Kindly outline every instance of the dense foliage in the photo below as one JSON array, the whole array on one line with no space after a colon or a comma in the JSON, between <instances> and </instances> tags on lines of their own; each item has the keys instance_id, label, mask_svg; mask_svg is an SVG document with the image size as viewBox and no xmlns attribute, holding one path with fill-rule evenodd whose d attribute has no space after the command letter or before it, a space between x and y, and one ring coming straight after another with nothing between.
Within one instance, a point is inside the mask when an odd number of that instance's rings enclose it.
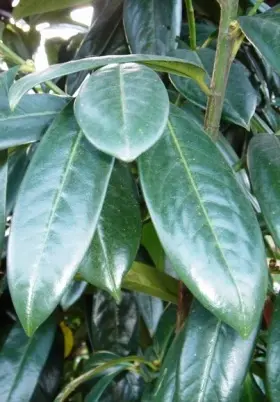
<instances>
[{"instance_id":1,"label":"dense foliage","mask_svg":"<svg viewBox=\"0 0 280 402\"><path fill-rule=\"evenodd\" d=\"M87 0L22 0L13 9L9 0L1 6L0 141L0 241L1 253L0 292L0 402L49 402L114 402L215 402L280 401L280 392L280 197L280 7L274 2L256 0L94 0L91 27L70 19L70 12L82 5L91 5ZM37 25L47 22L53 29L71 28L74 33L68 40L62 37L42 39ZM36 52L43 46L50 68L36 72Z\"/></svg>"}]
</instances>

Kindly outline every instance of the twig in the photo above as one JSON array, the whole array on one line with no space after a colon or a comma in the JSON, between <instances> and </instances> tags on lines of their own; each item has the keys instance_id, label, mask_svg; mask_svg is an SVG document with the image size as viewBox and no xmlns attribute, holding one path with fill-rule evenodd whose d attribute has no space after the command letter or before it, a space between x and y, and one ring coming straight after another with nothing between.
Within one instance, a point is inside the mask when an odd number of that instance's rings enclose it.
<instances>
[{"instance_id":1,"label":"twig","mask_svg":"<svg viewBox=\"0 0 280 402\"><path fill-rule=\"evenodd\" d=\"M196 28L194 10L192 0L185 0L185 3L187 14L189 29L190 46L192 50L196 50Z\"/></svg>"},{"instance_id":2,"label":"twig","mask_svg":"<svg viewBox=\"0 0 280 402\"><path fill-rule=\"evenodd\" d=\"M233 60L232 55L235 39L235 37L232 33L233 30L232 23L237 17L238 5L238 0L220 0L219 2L221 6L221 13L219 29L218 41L213 73L210 87L211 93L208 99L205 121L205 128L212 140L217 142L219 135L219 129L223 106L228 79L230 68Z\"/></svg>"}]
</instances>

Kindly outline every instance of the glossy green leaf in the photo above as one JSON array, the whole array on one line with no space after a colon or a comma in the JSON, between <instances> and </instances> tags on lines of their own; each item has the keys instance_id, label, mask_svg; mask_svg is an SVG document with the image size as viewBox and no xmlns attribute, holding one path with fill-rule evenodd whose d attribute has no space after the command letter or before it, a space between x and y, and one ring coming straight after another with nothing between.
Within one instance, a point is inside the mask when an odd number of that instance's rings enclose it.
<instances>
[{"instance_id":1,"label":"glossy green leaf","mask_svg":"<svg viewBox=\"0 0 280 402\"><path fill-rule=\"evenodd\" d=\"M247 340L242 339L236 331L220 321L195 300L192 306L190 314L184 326L175 339L166 356L155 389L152 401L157 402L235 402L239 400L242 385L248 369L253 351L258 328L254 328L253 332Z\"/></svg>"},{"instance_id":2,"label":"glossy green leaf","mask_svg":"<svg viewBox=\"0 0 280 402\"><path fill-rule=\"evenodd\" d=\"M129 169L118 161L116 161L110 180L105 200L92 242L79 267L79 271L84 279L91 284L97 287L107 291L118 301L121 299L121 286L123 277L131 267L136 255L139 245L141 230L141 220L140 211L133 181Z\"/></svg>"},{"instance_id":3,"label":"glossy green leaf","mask_svg":"<svg viewBox=\"0 0 280 402\"><path fill-rule=\"evenodd\" d=\"M0 151L0 256L2 253L2 249L3 249L5 233L6 225L6 202L7 186L8 164L8 158L7 151Z\"/></svg>"},{"instance_id":4,"label":"glossy green leaf","mask_svg":"<svg viewBox=\"0 0 280 402\"><path fill-rule=\"evenodd\" d=\"M84 38L75 55L75 60L91 56L100 56L106 48L112 37L113 37L122 17L122 10L123 0L94 0L94 9L93 18L90 29ZM68 76L66 81L67 91L70 94L74 94L81 84L87 75L87 71L83 71L72 75Z\"/></svg>"},{"instance_id":5,"label":"glossy green leaf","mask_svg":"<svg viewBox=\"0 0 280 402\"><path fill-rule=\"evenodd\" d=\"M261 233L250 203L243 194L233 175L232 171L212 141L202 130L200 125L181 110L172 106L169 123L164 135L150 150L140 157L139 166L142 188L149 211L162 244L175 270L180 278L205 307L244 336L248 336L259 320L265 298L267 286L267 272L264 248Z\"/></svg>"},{"instance_id":6,"label":"glossy green leaf","mask_svg":"<svg viewBox=\"0 0 280 402\"><path fill-rule=\"evenodd\" d=\"M132 161L149 148L159 139L165 129L169 112L169 101L167 92L163 83L156 73L148 67L132 63L109 66L100 69L87 79L80 90L75 102L75 115L79 125L90 142L96 147L102 151L126 162Z\"/></svg>"},{"instance_id":7,"label":"glossy green leaf","mask_svg":"<svg viewBox=\"0 0 280 402\"><path fill-rule=\"evenodd\" d=\"M249 142L248 157L248 165L253 188L255 194L259 203L264 217L270 231L278 247L280 247L280 178L279 174L280 164L280 143L279 138L273 135L265 134L258 134Z\"/></svg>"},{"instance_id":8,"label":"glossy green leaf","mask_svg":"<svg viewBox=\"0 0 280 402\"><path fill-rule=\"evenodd\" d=\"M54 0L21 0L13 12L14 19L20 19L27 16L58 10L75 6L89 4L89 0L58 0L60 1Z\"/></svg>"},{"instance_id":9,"label":"glossy green leaf","mask_svg":"<svg viewBox=\"0 0 280 402\"><path fill-rule=\"evenodd\" d=\"M132 293L128 292L123 292L121 301L118 305L113 298L106 293L100 290L94 292L91 319L91 333L93 348L95 350L106 350L124 356L136 353L138 349L138 313L136 303Z\"/></svg>"},{"instance_id":10,"label":"glossy green leaf","mask_svg":"<svg viewBox=\"0 0 280 402\"><path fill-rule=\"evenodd\" d=\"M154 268L142 263L134 262L131 269L126 275L123 281L122 286L123 288L147 294L176 304L178 296L178 281L168 275L158 271Z\"/></svg>"},{"instance_id":11,"label":"glossy green leaf","mask_svg":"<svg viewBox=\"0 0 280 402\"><path fill-rule=\"evenodd\" d=\"M31 397L48 356L54 339L56 326L53 320L48 320L33 336L32 338L28 338L20 325L15 325L10 332L6 341L2 348L0 355L0 398L1 402L10 402L29 401Z\"/></svg>"},{"instance_id":12,"label":"glossy green leaf","mask_svg":"<svg viewBox=\"0 0 280 402\"><path fill-rule=\"evenodd\" d=\"M248 77L248 73L243 65L236 61L231 68L226 92L223 110L223 118L229 121L249 129L250 125L250 121L255 112L258 98L257 92L253 87ZM188 100L203 109L206 109L207 97L200 89L194 81L190 79L175 76L171 76L172 82L177 90ZM215 50L207 48L199 50L195 53L201 62L207 74L207 84L210 85L211 78L215 57ZM187 60L189 56L189 51L184 49L179 49L174 52L175 57L185 58Z\"/></svg>"},{"instance_id":13,"label":"glossy green leaf","mask_svg":"<svg viewBox=\"0 0 280 402\"><path fill-rule=\"evenodd\" d=\"M135 296L139 311L145 323L150 335L153 336L156 329L159 321L164 309L163 303L160 299L147 295L140 293L135 293Z\"/></svg>"},{"instance_id":14,"label":"glossy green leaf","mask_svg":"<svg viewBox=\"0 0 280 402\"><path fill-rule=\"evenodd\" d=\"M8 176L7 195L6 208L7 216L10 215L14 207L19 188L25 173L29 160L27 153L26 147L20 147L9 154L8 159Z\"/></svg>"},{"instance_id":15,"label":"glossy green leaf","mask_svg":"<svg viewBox=\"0 0 280 402\"><path fill-rule=\"evenodd\" d=\"M230 144L224 136L221 134L216 144L218 148L233 171L234 175L246 197L247 197L253 206L256 212L260 213L260 208L258 202L251 192L251 188L249 178L245 168L235 171L236 164L240 163L240 159Z\"/></svg>"},{"instance_id":16,"label":"glossy green leaf","mask_svg":"<svg viewBox=\"0 0 280 402\"><path fill-rule=\"evenodd\" d=\"M7 96L0 96L0 149L4 149L38 141L47 128L62 109L66 105L70 98L44 94L38 94L34 95L27 95L23 97L18 105L12 113L10 109Z\"/></svg>"},{"instance_id":17,"label":"glossy green leaf","mask_svg":"<svg viewBox=\"0 0 280 402\"><path fill-rule=\"evenodd\" d=\"M125 369L123 367L119 367L114 369L113 373L104 375L97 383L92 389L89 394L85 397L85 402L98 402L106 389L114 379L117 376Z\"/></svg>"},{"instance_id":18,"label":"glossy green leaf","mask_svg":"<svg viewBox=\"0 0 280 402\"><path fill-rule=\"evenodd\" d=\"M142 0L138 1L132 0L125 0L124 7L124 25L129 45L132 53L155 54L164 55L177 47L177 43L176 39L180 36L182 16L182 0L167 0L163 2L160 0L149 1L151 0Z\"/></svg>"},{"instance_id":19,"label":"glossy green leaf","mask_svg":"<svg viewBox=\"0 0 280 402\"><path fill-rule=\"evenodd\" d=\"M218 148L231 168L242 190L253 206L256 212L260 213L260 208L256 199L251 193L251 189L250 182L248 175L245 168L239 169L237 172L235 169L237 164L240 163L240 159L233 148L228 141L223 135L220 135L218 140L216 144ZM201 111L197 106L187 102L180 107L188 114L190 119L195 119L200 125L203 129L203 115L196 112Z\"/></svg>"},{"instance_id":20,"label":"glossy green leaf","mask_svg":"<svg viewBox=\"0 0 280 402\"><path fill-rule=\"evenodd\" d=\"M75 120L72 109L70 104L58 117L43 138L32 159L20 188L14 212L8 250L8 276L10 292L18 315L28 335L31 335L56 307L77 270L79 264L89 245L95 229L104 200L113 165L112 159L94 149L81 132Z\"/></svg>"},{"instance_id":21,"label":"glossy green leaf","mask_svg":"<svg viewBox=\"0 0 280 402\"><path fill-rule=\"evenodd\" d=\"M265 398L261 391L255 382L255 381L253 377L250 373L248 374L247 374L246 378L243 384L243 387L240 400L239 402L264 402Z\"/></svg>"},{"instance_id":22,"label":"glossy green leaf","mask_svg":"<svg viewBox=\"0 0 280 402\"><path fill-rule=\"evenodd\" d=\"M240 25L242 30L246 36L277 72L280 73L280 52L279 48L280 36L280 13L278 12L269 11L264 13L258 14L254 16L245 16L239 17L238 21Z\"/></svg>"},{"instance_id":23,"label":"glossy green leaf","mask_svg":"<svg viewBox=\"0 0 280 402\"><path fill-rule=\"evenodd\" d=\"M77 281L73 280L71 284L69 285L60 302L60 304L63 310L66 311L74 304L78 301L84 292L87 286L87 282L83 281Z\"/></svg>"},{"instance_id":24,"label":"glossy green leaf","mask_svg":"<svg viewBox=\"0 0 280 402\"><path fill-rule=\"evenodd\" d=\"M204 81L205 72L199 61L192 56L192 52L189 54L188 61L172 57L151 55L136 55L114 56L91 57L84 59L71 61L66 63L54 65L44 71L30 74L15 82L11 88L9 95L11 108L14 109L23 95L29 90L35 86L43 82L66 75L84 70L96 69L102 66L119 63L136 63L143 64L157 71L181 75L185 77L192 77L201 87L206 93L210 92Z\"/></svg>"},{"instance_id":25,"label":"glossy green leaf","mask_svg":"<svg viewBox=\"0 0 280 402\"><path fill-rule=\"evenodd\" d=\"M279 358L280 348L280 295L278 294L275 301L274 308L271 325L269 331L269 335L267 345L267 353L266 368L267 382L269 394L270 398L272 402L278 402L280 393L280 379L279 375L280 369L280 362Z\"/></svg>"}]
</instances>

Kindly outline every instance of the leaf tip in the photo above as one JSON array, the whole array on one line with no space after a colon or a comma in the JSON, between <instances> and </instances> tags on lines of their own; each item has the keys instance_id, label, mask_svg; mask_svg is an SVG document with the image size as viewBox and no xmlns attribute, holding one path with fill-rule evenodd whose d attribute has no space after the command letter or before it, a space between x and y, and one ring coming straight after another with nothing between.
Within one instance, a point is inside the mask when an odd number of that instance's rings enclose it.
<instances>
[{"instance_id":1,"label":"leaf tip","mask_svg":"<svg viewBox=\"0 0 280 402\"><path fill-rule=\"evenodd\" d=\"M9 103L11 111L13 112L15 110L16 106L16 104L15 103L10 101Z\"/></svg>"}]
</instances>

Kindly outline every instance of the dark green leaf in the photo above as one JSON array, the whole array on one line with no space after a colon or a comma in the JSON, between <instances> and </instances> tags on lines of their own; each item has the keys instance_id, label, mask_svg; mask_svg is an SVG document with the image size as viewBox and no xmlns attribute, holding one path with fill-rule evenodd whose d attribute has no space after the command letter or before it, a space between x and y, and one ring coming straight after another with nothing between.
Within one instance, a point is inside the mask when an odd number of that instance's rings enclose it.
<instances>
[{"instance_id":1,"label":"dark green leaf","mask_svg":"<svg viewBox=\"0 0 280 402\"><path fill-rule=\"evenodd\" d=\"M121 286L123 277L131 267L137 252L139 245L141 229L141 219L138 201L136 198L134 184L128 168L116 160L111 177L103 207L96 229L94 236L88 251L79 266L79 270L83 278L88 282L97 287L107 291L118 301L121 296Z\"/></svg>"},{"instance_id":2,"label":"dark green leaf","mask_svg":"<svg viewBox=\"0 0 280 402\"><path fill-rule=\"evenodd\" d=\"M107 46L103 53L104 57L106 55L122 55L129 54L129 50L127 44L125 35L122 21L121 21L113 36Z\"/></svg>"},{"instance_id":3,"label":"dark green leaf","mask_svg":"<svg viewBox=\"0 0 280 402\"><path fill-rule=\"evenodd\" d=\"M69 309L73 304L77 302L82 295L86 287L87 287L87 283L84 281L76 281L74 279L67 289L62 298L60 302L61 308L65 311Z\"/></svg>"},{"instance_id":4,"label":"dark green leaf","mask_svg":"<svg viewBox=\"0 0 280 402\"><path fill-rule=\"evenodd\" d=\"M262 110L262 112L266 120L269 124L273 131L274 132L276 132L280 130L280 113L278 112L272 107L268 105Z\"/></svg>"},{"instance_id":5,"label":"dark green leaf","mask_svg":"<svg viewBox=\"0 0 280 402\"><path fill-rule=\"evenodd\" d=\"M194 7L197 12L202 15L208 17L209 20L213 20L214 22L218 22L220 14L220 8L219 3L215 0L206 0L208 1L202 0L194 0Z\"/></svg>"},{"instance_id":6,"label":"dark green leaf","mask_svg":"<svg viewBox=\"0 0 280 402\"><path fill-rule=\"evenodd\" d=\"M139 293L135 293L135 296L139 311L145 323L150 335L153 336L156 329L161 316L163 312L163 303L160 299L147 295Z\"/></svg>"},{"instance_id":7,"label":"dark green leaf","mask_svg":"<svg viewBox=\"0 0 280 402\"><path fill-rule=\"evenodd\" d=\"M270 397L272 402L278 402L280 393L280 378L279 374L280 370L280 361L279 357L280 351L280 294L278 294L276 298L272 319L271 325L269 330L269 334L267 346L267 354L266 369L268 389Z\"/></svg>"},{"instance_id":8,"label":"dark green leaf","mask_svg":"<svg viewBox=\"0 0 280 402\"><path fill-rule=\"evenodd\" d=\"M58 326L56 333L55 338L48 357L38 380L37 385L31 398L31 402L53 402L55 397L57 394L60 387L63 373L64 365L64 340L63 333Z\"/></svg>"},{"instance_id":9,"label":"dark green leaf","mask_svg":"<svg viewBox=\"0 0 280 402\"><path fill-rule=\"evenodd\" d=\"M257 93L250 82L247 71L241 63L235 61L231 68L225 97L225 101L223 109L223 118L234 123L242 126L248 129L250 126L250 121L255 112L257 104ZM178 91L187 99L203 109L206 109L207 97L193 80L175 76L171 76L172 82ZM205 48L207 49L201 49L196 52L197 55L208 74L207 77L207 82L210 86L210 82L215 58L215 50ZM174 52L174 56L187 59L189 56L189 50L179 49Z\"/></svg>"},{"instance_id":10,"label":"dark green leaf","mask_svg":"<svg viewBox=\"0 0 280 402\"><path fill-rule=\"evenodd\" d=\"M246 16L239 17L238 21L244 33L250 41L259 51L266 59L277 72L280 73L280 52L279 48L280 36L280 13L278 12L269 11L264 13L256 15L252 17Z\"/></svg>"},{"instance_id":11,"label":"dark green leaf","mask_svg":"<svg viewBox=\"0 0 280 402\"><path fill-rule=\"evenodd\" d=\"M160 271L164 271L164 266L165 254L161 244L159 240L153 224L152 222L148 222L143 226L141 243L145 248L148 252L155 265L156 268Z\"/></svg>"},{"instance_id":12,"label":"dark green leaf","mask_svg":"<svg viewBox=\"0 0 280 402\"><path fill-rule=\"evenodd\" d=\"M15 204L18 191L26 170L29 160L27 155L27 151L25 147L21 148L19 147L11 153L8 157L8 177L7 196L6 211L8 216L10 215L13 209Z\"/></svg>"},{"instance_id":13,"label":"dark green leaf","mask_svg":"<svg viewBox=\"0 0 280 402\"><path fill-rule=\"evenodd\" d=\"M128 372L125 376L112 384L112 385L106 394L106 398L102 399L102 402L118 402L122 401L133 402L138 402L140 401L143 388L143 381L141 376L137 375L132 372Z\"/></svg>"},{"instance_id":14,"label":"dark green leaf","mask_svg":"<svg viewBox=\"0 0 280 402\"><path fill-rule=\"evenodd\" d=\"M2 39L5 45L20 57L24 60L28 60L32 58L40 43L40 34L34 27L30 26L30 29L26 31L19 27L15 24L6 24L5 28L3 32L3 37ZM15 62L12 57L7 56L5 58L9 67L14 66Z\"/></svg>"},{"instance_id":15,"label":"dark green leaf","mask_svg":"<svg viewBox=\"0 0 280 402\"><path fill-rule=\"evenodd\" d=\"M144 384L143 394L142 395L141 402L150 402L152 401L153 389L153 383L149 382Z\"/></svg>"},{"instance_id":16,"label":"dark green leaf","mask_svg":"<svg viewBox=\"0 0 280 402\"><path fill-rule=\"evenodd\" d=\"M267 272L263 242L258 223L250 204L243 194L233 175L232 171L212 141L202 130L200 125L181 110L172 106L169 123L164 135L153 148L140 157L139 166L142 188L149 211L162 244L173 266L180 278L201 303L219 318L237 330L244 336L248 336L259 320L265 298L267 286Z\"/></svg>"},{"instance_id":17,"label":"dark green leaf","mask_svg":"<svg viewBox=\"0 0 280 402\"><path fill-rule=\"evenodd\" d=\"M113 160L93 148L84 137L75 120L70 104L58 117L48 131L37 149L32 159L20 188L14 212L8 251L8 276L10 292L18 315L28 335L32 334L41 323L47 318L57 305L78 268L79 264L89 245L95 229L104 200L113 165Z\"/></svg>"},{"instance_id":18,"label":"dark green leaf","mask_svg":"<svg viewBox=\"0 0 280 402\"><path fill-rule=\"evenodd\" d=\"M255 194L258 200L264 217L271 233L278 247L280 247L280 178L279 174L280 164L280 142L277 136L266 134L258 134L249 142L248 157L248 165L253 188Z\"/></svg>"},{"instance_id":19,"label":"dark green leaf","mask_svg":"<svg viewBox=\"0 0 280 402\"><path fill-rule=\"evenodd\" d=\"M173 342L164 361L158 381L154 391L153 402L183 402L187 401L194 402L238 402L242 385L248 369L254 346L258 327L254 329L249 339L244 340L231 328L220 321L195 300L192 306L190 314L184 326Z\"/></svg>"},{"instance_id":20,"label":"dark green leaf","mask_svg":"<svg viewBox=\"0 0 280 402\"><path fill-rule=\"evenodd\" d=\"M70 98L45 94L27 95L22 98L20 103L12 113L10 109L7 96L0 96L0 149L4 149L38 141L46 129L66 104Z\"/></svg>"},{"instance_id":21,"label":"dark green leaf","mask_svg":"<svg viewBox=\"0 0 280 402\"><path fill-rule=\"evenodd\" d=\"M134 160L154 144L161 136L166 126L169 110L169 101L167 92L163 83L156 73L148 67L132 63L103 67L93 74L84 83L75 102L75 116L81 128L88 139L93 145L104 152L127 162Z\"/></svg>"},{"instance_id":22,"label":"dark green leaf","mask_svg":"<svg viewBox=\"0 0 280 402\"><path fill-rule=\"evenodd\" d=\"M60 97L56 96L43 94L39 95L27 95L23 97L20 103L15 110L11 112L8 101L8 91L13 82L18 71L18 67L14 67L0 75L0 149L3 149L31 142L37 141L48 126L57 114L66 104L69 98Z\"/></svg>"},{"instance_id":23,"label":"dark green leaf","mask_svg":"<svg viewBox=\"0 0 280 402\"><path fill-rule=\"evenodd\" d=\"M21 98L28 90L41 83L59 77L84 70L95 69L106 65L120 63L131 63L133 62L143 64L157 71L181 75L185 77L191 77L198 82L202 89L209 94L209 90L204 81L205 72L198 59L197 61L190 53L189 61L188 61L171 57L150 55L137 55L115 56L92 57L80 60L76 60L61 64L54 65L44 71L30 74L15 82L10 91L10 103L12 110L16 106Z\"/></svg>"},{"instance_id":24,"label":"dark green leaf","mask_svg":"<svg viewBox=\"0 0 280 402\"><path fill-rule=\"evenodd\" d=\"M163 273L158 271L154 268L142 263L134 262L132 268L126 275L122 284L123 288L147 294L176 304L177 303L178 283L175 279Z\"/></svg>"},{"instance_id":25,"label":"dark green leaf","mask_svg":"<svg viewBox=\"0 0 280 402\"><path fill-rule=\"evenodd\" d=\"M105 391L106 389L118 374L122 372L124 369L123 367L119 367L114 369L113 373L104 375L97 383L92 389L85 399L85 402L97 402L101 399L100 398Z\"/></svg>"},{"instance_id":26,"label":"dark green leaf","mask_svg":"<svg viewBox=\"0 0 280 402\"><path fill-rule=\"evenodd\" d=\"M123 293L121 302L117 304L114 299L99 289L93 296L93 303L91 319L91 329L93 349L96 350L106 350L125 356L131 354L136 353L138 347L137 343L138 335L138 314L136 304L132 293L126 292Z\"/></svg>"},{"instance_id":27,"label":"dark green leaf","mask_svg":"<svg viewBox=\"0 0 280 402\"><path fill-rule=\"evenodd\" d=\"M248 374L247 374L246 378L243 384L243 388L242 390L240 402L264 402L265 398L261 391L255 382L253 377L250 373Z\"/></svg>"},{"instance_id":28,"label":"dark green leaf","mask_svg":"<svg viewBox=\"0 0 280 402\"><path fill-rule=\"evenodd\" d=\"M182 16L182 0L167 0L163 2L160 0L149 1L151 0L142 0L138 1L132 0L125 0L124 9L124 24L129 46L132 52L137 54L153 54L164 55L177 47L176 38L180 36Z\"/></svg>"},{"instance_id":29,"label":"dark green leaf","mask_svg":"<svg viewBox=\"0 0 280 402\"><path fill-rule=\"evenodd\" d=\"M212 22L205 20L200 21L202 22L197 22L196 25L196 41L198 46L202 46L207 39L211 36L213 35L214 36L217 30L217 28ZM189 25L187 24L183 24L182 27L181 37L184 42L187 43L189 42L189 36L190 34L189 29ZM215 41L213 40L209 46L214 47L213 45L215 45Z\"/></svg>"},{"instance_id":30,"label":"dark green leaf","mask_svg":"<svg viewBox=\"0 0 280 402\"><path fill-rule=\"evenodd\" d=\"M116 30L121 19L122 13L122 6L123 0L94 0L94 7L93 20L90 28L83 40L75 55L75 60L84 58L90 56L98 56L102 54ZM68 93L74 94L85 78L87 74L86 70L85 72L81 72L68 76L66 84Z\"/></svg>"},{"instance_id":31,"label":"dark green leaf","mask_svg":"<svg viewBox=\"0 0 280 402\"><path fill-rule=\"evenodd\" d=\"M20 19L24 17L36 14L44 13L56 10L58 10L75 6L89 4L89 0L49 0L47 1L43 0L21 0L13 12L14 19Z\"/></svg>"},{"instance_id":32,"label":"dark green leaf","mask_svg":"<svg viewBox=\"0 0 280 402\"><path fill-rule=\"evenodd\" d=\"M48 356L55 336L55 324L53 320L48 320L33 336L32 338L28 338L20 325L15 325L12 329L0 353L0 396L1 402L10 402L29 401L31 397Z\"/></svg>"},{"instance_id":33,"label":"dark green leaf","mask_svg":"<svg viewBox=\"0 0 280 402\"><path fill-rule=\"evenodd\" d=\"M15 66L6 71L2 73L0 73L0 100L2 104L1 106L1 110L4 104L5 105L5 109L8 105L8 99L7 101L8 92L11 86L12 85L17 74L19 69L19 66Z\"/></svg>"},{"instance_id":34,"label":"dark green leaf","mask_svg":"<svg viewBox=\"0 0 280 402\"><path fill-rule=\"evenodd\" d=\"M0 256L2 253L2 249L3 249L5 233L6 225L6 201L7 185L8 163L8 158L7 151L0 151Z\"/></svg>"},{"instance_id":35,"label":"dark green leaf","mask_svg":"<svg viewBox=\"0 0 280 402\"><path fill-rule=\"evenodd\" d=\"M168 348L173 337L175 333L175 329L177 316L177 310L175 306L169 305L165 310L160 320L155 333L153 340L153 347L156 354L159 360L161 361L165 355Z\"/></svg>"}]
</instances>

